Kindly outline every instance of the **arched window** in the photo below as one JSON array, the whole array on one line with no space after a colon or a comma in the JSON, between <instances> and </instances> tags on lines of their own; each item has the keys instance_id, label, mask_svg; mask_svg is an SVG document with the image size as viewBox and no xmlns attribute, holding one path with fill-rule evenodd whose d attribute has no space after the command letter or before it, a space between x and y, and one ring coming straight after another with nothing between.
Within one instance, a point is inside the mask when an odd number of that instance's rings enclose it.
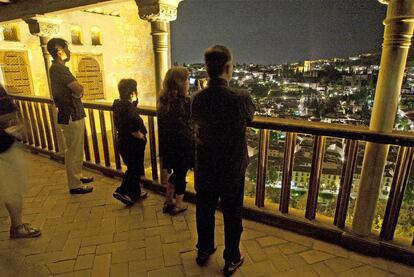
<instances>
[{"instance_id":1,"label":"arched window","mask_svg":"<svg viewBox=\"0 0 414 277\"><path fill-rule=\"evenodd\" d=\"M18 35L18 31L16 26L14 25L5 25L3 31L4 40L7 41L19 41Z\"/></svg>"},{"instance_id":2,"label":"arched window","mask_svg":"<svg viewBox=\"0 0 414 277\"><path fill-rule=\"evenodd\" d=\"M93 27L91 30L91 35L92 45L102 45L101 36L101 30L97 27Z\"/></svg>"},{"instance_id":3,"label":"arched window","mask_svg":"<svg viewBox=\"0 0 414 277\"><path fill-rule=\"evenodd\" d=\"M78 61L77 66L75 73L76 78L84 88L84 93L83 100L89 100L104 99L103 76L99 63L95 57L86 55L79 55L74 54L72 57Z\"/></svg>"},{"instance_id":4,"label":"arched window","mask_svg":"<svg viewBox=\"0 0 414 277\"><path fill-rule=\"evenodd\" d=\"M76 25L75 25L71 27L71 36L72 44L75 45L82 45L83 43L82 33L81 30L80 26Z\"/></svg>"}]
</instances>

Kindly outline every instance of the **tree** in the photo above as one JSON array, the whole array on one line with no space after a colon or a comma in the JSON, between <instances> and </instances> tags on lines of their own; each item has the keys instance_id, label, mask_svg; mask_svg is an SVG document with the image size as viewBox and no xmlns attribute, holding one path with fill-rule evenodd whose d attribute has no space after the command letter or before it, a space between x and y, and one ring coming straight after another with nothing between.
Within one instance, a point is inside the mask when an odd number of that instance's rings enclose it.
<instances>
[{"instance_id":1,"label":"tree","mask_svg":"<svg viewBox=\"0 0 414 277\"><path fill-rule=\"evenodd\" d=\"M266 187L266 197L272 201L274 203L280 203L280 198L281 190L278 188Z\"/></svg>"},{"instance_id":2,"label":"tree","mask_svg":"<svg viewBox=\"0 0 414 277\"><path fill-rule=\"evenodd\" d=\"M247 168L246 173L247 177L254 182L256 182L257 178L257 169L258 159L257 154L250 159L250 162Z\"/></svg>"},{"instance_id":3,"label":"tree","mask_svg":"<svg viewBox=\"0 0 414 277\"><path fill-rule=\"evenodd\" d=\"M264 97L268 95L269 88L263 84L255 83L250 86L250 87L252 91L252 95L256 96L254 97L260 97L258 98Z\"/></svg>"},{"instance_id":4,"label":"tree","mask_svg":"<svg viewBox=\"0 0 414 277\"><path fill-rule=\"evenodd\" d=\"M325 106L326 107L326 111L324 111L328 114L331 113L335 113L337 111L337 107L338 107L340 101L338 97L333 97L329 98Z\"/></svg>"},{"instance_id":5,"label":"tree","mask_svg":"<svg viewBox=\"0 0 414 277\"><path fill-rule=\"evenodd\" d=\"M395 123L395 127L400 130L409 131L410 129L410 124L408 118L404 117L405 118L401 118L397 116L396 119Z\"/></svg>"},{"instance_id":6,"label":"tree","mask_svg":"<svg viewBox=\"0 0 414 277\"><path fill-rule=\"evenodd\" d=\"M275 169L276 168L271 167L266 168L268 169L267 174L267 178L270 183L274 183L278 181L280 178L279 172Z\"/></svg>"},{"instance_id":7,"label":"tree","mask_svg":"<svg viewBox=\"0 0 414 277\"><path fill-rule=\"evenodd\" d=\"M342 80L342 75L338 70L334 69L336 68L332 65L324 67L324 70L320 71L321 83L323 84L336 83L341 80Z\"/></svg>"}]
</instances>

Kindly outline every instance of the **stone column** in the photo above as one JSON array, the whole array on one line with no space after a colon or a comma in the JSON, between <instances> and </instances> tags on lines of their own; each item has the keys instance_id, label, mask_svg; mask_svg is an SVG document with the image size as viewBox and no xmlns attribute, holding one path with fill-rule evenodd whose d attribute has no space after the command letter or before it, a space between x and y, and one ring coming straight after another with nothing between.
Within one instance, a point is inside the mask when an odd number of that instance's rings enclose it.
<instances>
[{"instance_id":1,"label":"stone column","mask_svg":"<svg viewBox=\"0 0 414 277\"><path fill-rule=\"evenodd\" d=\"M372 111L369 129L373 131L382 132L391 132L393 128L397 109L408 52L410 46L414 28L414 0L380 0L380 2L388 5L386 18L384 22L385 27L384 36L384 40L379 73L376 89L373 109ZM380 187L387 158L389 146L375 143L367 143L365 150L357 201L352 226L352 231L358 235L367 236L371 233L371 228L377 204Z\"/></svg>"},{"instance_id":2,"label":"stone column","mask_svg":"<svg viewBox=\"0 0 414 277\"><path fill-rule=\"evenodd\" d=\"M4 30L4 27L0 26L0 42L4 40L4 32L3 34Z\"/></svg>"},{"instance_id":3,"label":"stone column","mask_svg":"<svg viewBox=\"0 0 414 277\"><path fill-rule=\"evenodd\" d=\"M46 73L48 80L48 84L50 83L49 76L49 68L51 64L51 57L47 50L47 43L50 37L58 35L60 31L60 25L62 20L54 18L49 18L42 16L35 16L37 17L30 18L25 20L28 25L30 33L35 36L39 37L40 44L42 51Z\"/></svg>"},{"instance_id":4,"label":"stone column","mask_svg":"<svg viewBox=\"0 0 414 277\"><path fill-rule=\"evenodd\" d=\"M3 30L4 32L4 27L0 26L0 45L1 43L4 39L4 35ZM5 81L3 79L3 76L0 75L0 83Z\"/></svg>"},{"instance_id":5,"label":"stone column","mask_svg":"<svg viewBox=\"0 0 414 277\"><path fill-rule=\"evenodd\" d=\"M158 100L158 95L162 85L162 81L167 71L171 64L170 47L170 37L169 22L174 21L177 17L177 10L178 4L183 0L135 0L138 6L140 19L149 21L151 24L151 32L153 44L155 67L156 93L155 94Z\"/></svg>"},{"instance_id":6,"label":"stone column","mask_svg":"<svg viewBox=\"0 0 414 277\"><path fill-rule=\"evenodd\" d=\"M51 37L56 36L60 33L60 25L62 20L55 18L50 18L42 16L37 16L30 18L24 20L28 25L30 33L35 36L39 37L40 45L42 52L44 61L45 73L47 80L47 87L49 92L49 96L52 97L52 95L50 87L49 68L51 64L52 57L50 55L47 50L47 43ZM63 135L61 129L57 123L57 109L53 104L53 114L50 114L54 120L57 140L59 150L59 154L63 154L65 148L64 143Z\"/></svg>"},{"instance_id":7,"label":"stone column","mask_svg":"<svg viewBox=\"0 0 414 277\"><path fill-rule=\"evenodd\" d=\"M162 82L165 75L171 65L170 36L170 29L169 22L174 21L177 17L177 9L178 5L182 0L135 0L138 6L140 19L149 21L151 24L151 32L153 44L155 67L155 75L156 89L155 94L157 101L162 86ZM162 159L159 159L159 162L161 170L161 182L164 186L168 186L168 172L162 166ZM155 104L158 105L158 100Z\"/></svg>"}]
</instances>

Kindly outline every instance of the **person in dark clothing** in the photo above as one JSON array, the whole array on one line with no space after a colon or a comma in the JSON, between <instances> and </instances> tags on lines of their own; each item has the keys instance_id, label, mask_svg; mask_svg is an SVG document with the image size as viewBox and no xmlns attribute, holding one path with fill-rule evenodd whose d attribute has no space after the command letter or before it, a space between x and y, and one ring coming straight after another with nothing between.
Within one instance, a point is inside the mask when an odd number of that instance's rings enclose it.
<instances>
[{"instance_id":1,"label":"person in dark clothing","mask_svg":"<svg viewBox=\"0 0 414 277\"><path fill-rule=\"evenodd\" d=\"M0 177L0 202L5 204L11 220L10 232L9 234L11 239L20 238L29 238L41 236L41 230L34 228L29 224L22 222L23 193L27 183L26 174L27 170L22 151L18 143L15 143L15 138L21 138L24 130L23 126L19 123L17 115L17 108L7 94L4 88L0 84Z\"/></svg>"},{"instance_id":2,"label":"person in dark clothing","mask_svg":"<svg viewBox=\"0 0 414 277\"><path fill-rule=\"evenodd\" d=\"M81 99L84 91L83 87L77 80L65 65L70 59L71 53L68 47L68 43L63 39L59 38L53 38L47 42L47 50L53 58L52 64L49 70L52 96L55 104L58 110L57 121L63 133L65 141L65 163L69 190L70 194L83 194L93 192L93 187L87 186L82 184L93 182L93 177L83 177L82 173L84 141L85 119L86 115L84 109Z\"/></svg>"},{"instance_id":3,"label":"person in dark clothing","mask_svg":"<svg viewBox=\"0 0 414 277\"><path fill-rule=\"evenodd\" d=\"M160 157L162 158L163 168L168 170L173 173L168 180L169 183L167 187L166 199L164 204L163 211L175 215L185 211L188 207L182 203L186 187L186 177L188 169L194 168L194 157L193 136L190 121L190 100L188 96L189 85L188 76L189 74L187 69L183 67L173 67L167 71L163 84L163 87L159 101L158 119L159 129L159 141ZM176 200L174 204L174 194L176 194Z\"/></svg>"},{"instance_id":4,"label":"person in dark clothing","mask_svg":"<svg viewBox=\"0 0 414 277\"><path fill-rule=\"evenodd\" d=\"M251 98L247 92L230 88L228 84L232 77L233 69L232 58L230 50L223 46L217 45L207 49L204 55L209 80L206 88L193 95L191 106L191 118L195 126L196 144L195 187L197 193L196 204L196 215L198 238L197 246L198 250L196 261L201 266L205 264L211 254L215 252L214 237L215 220L214 216L217 202L220 197L224 219L225 233L225 247L223 255L225 262L223 271L225 275L232 275L243 262L243 258L240 253L239 248L240 237L242 232L242 208L243 202L245 173L248 162L247 144L245 136L246 126L251 122L255 108Z\"/></svg>"},{"instance_id":5,"label":"person in dark clothing","mask_svg":"<svg viewBox=\"0 0 414 277\"><path fill-rule=\"evenodd\" d=\"M114 100L112 107L118 142L117 146L120 154L127 168L121 183L112 196L127 205L131 205L138 200L146 197L148 193L141 189L140 182L141 176L144 176L144 157L145 147L147 142L146 137L147 131L142 119L139 115L137 107L138 103L137 92L137 82L132 79L122 79L118 85L120 99Z\"/></svg>"}]
</instances>

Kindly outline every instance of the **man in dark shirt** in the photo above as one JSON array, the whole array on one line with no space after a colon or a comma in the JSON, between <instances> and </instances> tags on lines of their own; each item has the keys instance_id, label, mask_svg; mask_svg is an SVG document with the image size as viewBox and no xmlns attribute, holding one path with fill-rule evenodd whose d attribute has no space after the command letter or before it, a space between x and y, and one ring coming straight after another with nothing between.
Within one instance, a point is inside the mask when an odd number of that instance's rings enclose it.
<instances>
[{"instance_id":1,"label":"man in dark shirt","mask_svg":"<svg viewBox=\"0 0 414 277\"><path fill-rule=\"evenodd\" d=\"M92 182L93 178L82 177L83 152L84 146L85 113L81 99L83 95L83 88L65 65L70 59L70 53L67 42L60 38L53 38L48 42L47 47L48 51L53 58L52 64L49 70L50 76L51 87L53 99L58 110L58 123L62 130L65 140L65 161L67 176L69 190L71 194L82 194L92 192L93 188L88 186L84 186L81 184Z\"/></svg>"},{"instance_id":2,"label":"man in dark shirt","mask_svg":"<svg viewBox=\"0 0 414 277\"><path fill-rule=\"evenodd\" d=\"M214 217L216 205L220 197L224 219L225 231L225 249L223 254L225 265L223 270L225 275L232 275L243 262L243 258L240 254L239 247L240 238L242 231L242 207L243 203L245 171L248 163L247 146L245 134L247 124L251 122L255 107L248 93L244 91L231 88L227 85L232 77L233 70L232 57L229 49L223 46L217 45L207 49L204 55L207 71L209 75L209 80L207 88L202 90L194 95L192 101L192 119L195 125L196 139L196 166L195 177L197 196L196 213L198 237L198 253L196 261L200 266L205 264L211 254L215 252L214 237L214 230L215 224Z\"/></svg>"}]
</instances>

